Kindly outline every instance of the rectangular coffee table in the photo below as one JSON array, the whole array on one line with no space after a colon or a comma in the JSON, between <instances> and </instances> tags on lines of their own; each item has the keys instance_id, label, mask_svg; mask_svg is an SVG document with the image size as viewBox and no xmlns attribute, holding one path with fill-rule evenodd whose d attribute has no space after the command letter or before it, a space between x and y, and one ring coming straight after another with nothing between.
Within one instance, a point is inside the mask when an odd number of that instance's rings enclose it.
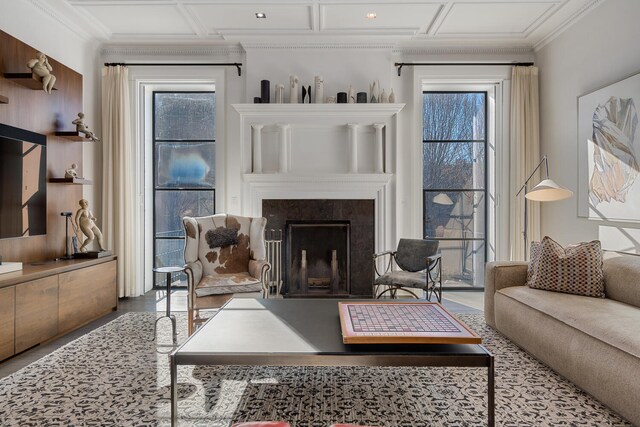
<instances>
[{"instance_id":1,"label":"rectangular coffee table","mask_svg":"<svg viewBox=\"0 0 640 427\"><path fill-rule=\"evenodd\" d=\"M495 423L494 382L494 357L486 348L478 344L343 344L337 301L333 299L308 299L262 300L241 298L231 300L170 355L171 383L171 423L174 427L177 422L177 365L255 365L278 366L376 366L387 367L410 366L451 367L487 367L488 401L488 426L493 427Z\"/></svg>"}]
</instances>

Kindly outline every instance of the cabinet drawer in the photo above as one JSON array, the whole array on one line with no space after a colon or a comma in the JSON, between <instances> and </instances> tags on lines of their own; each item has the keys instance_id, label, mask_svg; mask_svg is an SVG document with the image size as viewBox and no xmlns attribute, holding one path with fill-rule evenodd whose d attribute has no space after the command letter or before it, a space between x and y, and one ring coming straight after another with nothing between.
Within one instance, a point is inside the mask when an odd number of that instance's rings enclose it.
<instances>
[{"instance_id":1,"label":"cabinet drawer","mask_svg":"<svg viewBox=\"0 0 640 427\"><path fill-rule=\"evenodd\" d=\"M15 287L15 353L20 352L57 335L58 331L58 276L56 275L20 284Z\"/></svg>"},{"instance_id":2,"label":"cabinet drawer","mask_svg":"<svg viewBox=\"0 0 640 427\"><path fill-rule=\"evenodd\" d=\"M59 332L66 332L101 316L117 307L116 274L116 260L105 263L60 274L59 279Z\"/></svg>"}]
</instances>

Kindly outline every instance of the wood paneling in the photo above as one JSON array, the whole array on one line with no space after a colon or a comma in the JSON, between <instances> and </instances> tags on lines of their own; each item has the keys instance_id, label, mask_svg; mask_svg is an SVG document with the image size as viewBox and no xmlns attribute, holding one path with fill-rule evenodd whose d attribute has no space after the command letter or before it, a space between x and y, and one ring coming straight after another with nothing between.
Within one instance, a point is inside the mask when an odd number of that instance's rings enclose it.
<instances>
[{"instance_id":1,"label":"wood paneling","mask_svg":"<svg viewBox=\"0 0 640 427\"><path fill-rule=\"evenodd\" d=\"M16 353L20 352L57 335L58 331L58 275L28 282L16 286L15 299L15 349Z\"/></svg>"},{"instance_id":2,"label":"wood paneling","mask_svg":"<svg viewBox=\"0 0 640 427\"><path fill-rule=\"evenodd\" d=\"M0 360L6 359L14 354L14 344L15 332L14 328L15 300L15 287L10 287L6 288L0 289Z\"/></svg>"},{"instance_id":3,"label":"wood paneling","mask_svg":"<svg viewBox=\"0 0 640 427\"><path fill-rule=\"evenodd\" d=\"M82 325L116 308L117 304L116 285L116 261L112 261L59 275L59 332L65 332Z\"/></svg>"},{"instance_id":4,"label":"wood paneling","mask_svg":"<svg viewBox=\"0 0 640 427\"><path fill-rule=\"evenodd\" d=\"M80 165L79 172L82 176L82 143L74 143L55 135L55 131L71 131L75 128L71 123L82 109L82 75L49 57L58 90L48 94L41 90L32 90L3 77L5 73L28 73L27 61L36 57L36 50L6 33L0 31L0 94L9 98L11 103L0 105L0 123L47 135L47 178L64 176L64 172L73 162ZM0 240L0 251L6 261L20 261L25 263L55 258L63 255L65 248L65 218L60 216L60 212L77 210L79 201L82 197L82 186L64 185L47 183L47 235Z\"/></svg>"}]
</instances>

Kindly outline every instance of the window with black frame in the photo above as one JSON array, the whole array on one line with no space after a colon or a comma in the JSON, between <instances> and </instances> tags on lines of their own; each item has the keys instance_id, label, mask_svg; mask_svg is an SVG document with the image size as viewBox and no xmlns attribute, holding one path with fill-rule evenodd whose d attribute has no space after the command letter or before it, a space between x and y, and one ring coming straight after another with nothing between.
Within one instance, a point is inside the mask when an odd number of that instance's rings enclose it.
<instances>
[{"instance_id":1,"label":"window with black frame","mask_svg":"<svg viewBox=\"0 0 640 427\"><path fill-rule=\"evenodd\" d=\"M154 218L153 234L154 238L154 267L184 265L184 233L182 222L183 216L201 216L212 215L215 211L215 92L169 92L155 91L153 95L153 156L154 188L153 194ZM154 287L166 288L166 274L154 274ZM181 285L186 286L186 277L182 274L180 278Z\"/></svg>"},{"instance_id":2,"label":"window with black frame","mask_svg":"<svg viewBox=\"0 0 640 427\"><path fill-rule=\"evenodd\" d=\"M487 205L486 153L487 149L487 92L466 92L424 91L423 97L423 238L439 240L442 256L443 288L482 289L484 285L484 266L486 257Z\"/></svg>"}]
</instances>

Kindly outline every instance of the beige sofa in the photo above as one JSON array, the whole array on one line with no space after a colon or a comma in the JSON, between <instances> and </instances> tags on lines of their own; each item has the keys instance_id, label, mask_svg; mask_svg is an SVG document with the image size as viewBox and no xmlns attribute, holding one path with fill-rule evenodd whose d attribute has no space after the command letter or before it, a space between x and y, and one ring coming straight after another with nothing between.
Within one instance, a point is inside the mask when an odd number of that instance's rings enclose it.
<instances>
[{"instance_id":1,"label":"beige sofa","mask_svg":"<svg viewBox=\"0 0 640 427\"><path fill-rule=\"evenodd\" d=\"M505 335L516 344L636 425L640 425L640 256L612 254L606 255L603 263L606 298L602 299L533 289L526 286L527 264L522 262L492 262L487 264L485 287L485 318L487 323Z\"/></svg>"}]
</instances>

